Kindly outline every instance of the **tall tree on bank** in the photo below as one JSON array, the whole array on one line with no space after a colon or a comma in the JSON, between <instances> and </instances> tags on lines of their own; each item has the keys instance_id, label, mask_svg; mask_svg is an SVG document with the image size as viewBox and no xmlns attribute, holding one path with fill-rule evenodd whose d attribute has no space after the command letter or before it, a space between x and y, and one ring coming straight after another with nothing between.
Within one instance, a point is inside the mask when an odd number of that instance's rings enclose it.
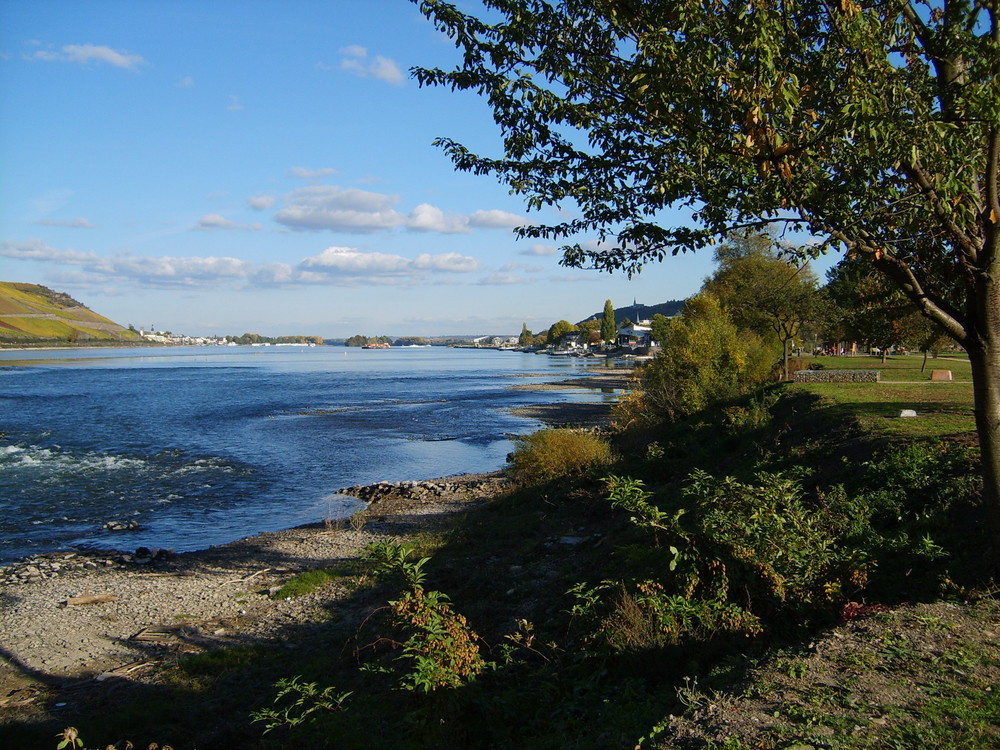
<instances>
[{"instance_id":1,"label":"tall tree on bank","mask_svg":"<svg viewBox=\"0 0 1000 750\"><path fill-rule=\"evenodd\" d=\"M768 226L807 231L853 256L863 257L902 290L920 310L967 350L970 357L987 501L996 532L995 557L1000 560L1000 28L998 0L836 0L777 0L770 2L715 0L482 0L491 21L477 19L440 0L415 0L435 25L454 40L464 57L457 70L415 69L419 83L477 92L487 99L503 138L503 156L477 155L449 137L437 140L460 170L497 176L534 207L566 206L563 223L527 225L518 231L526 237L602 240L564 246L563 264L634 273L645 263L704 246L735 229L758 231Z\"/></svg>"},{"instance_id":2,"label":"tall tree on bank","mask_svg":"<svg viewBox=\"0 0 1000 750\"><path fill-rule=\"evenodd\" d=\"M731 234L715 253L718 268L702 289L715 296L738 327L755 332L763 338L777 341L781 347L782 374L785 380L790 378L789 368L790 348L806 324L815 319L820 307L821 296L817 288L817 279L806 263L791 262L775 245L773 238L766 234Z\"/></svg>"},{"instance_id":3,"label":"tall tree on bank","mask_svg":"<svg viewBox=\"0 0 1000 750\"><path fill-rule=\"evenodd\" d=\"M617 337L617 328L614 309L611 299L605 301L600 331L602 342L606 344L614 343Z\"/></svg>"},{"instance_id":4,"label":"tall tree on bank","mask_svg":"<svg viewBox=\"0 0 1000 750\"><path fill-rule=\"evenodd\" d=\"M518 345L524 347L531 346L533 342L533 336L526 323L522 323L522 329L518 339Z\"/></svg>"}]
</instances>

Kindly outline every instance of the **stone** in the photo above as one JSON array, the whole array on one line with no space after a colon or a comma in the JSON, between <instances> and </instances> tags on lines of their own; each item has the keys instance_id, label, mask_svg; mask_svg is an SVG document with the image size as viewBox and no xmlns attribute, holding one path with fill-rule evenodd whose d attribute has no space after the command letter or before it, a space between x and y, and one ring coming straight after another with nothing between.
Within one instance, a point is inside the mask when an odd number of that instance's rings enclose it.
<instances>
[{"instance_id":1,"label":"stone","mask_svg":"<svg viewBox=\"0 0 1000 750\"><path fill-rule=\"evenodd\" d=\"M931 381L952 381L953 379L952 370L932 370L931 377Z\"/></svg>"},{"instance_id":2,"label":"stone","mask_svg":"<svg viewBox=\"0 0 1000 750\"><path fill-rule=\"evenodd\" d=\"M914 418L918 416L917 412L912 409L904 409L900 411L899 416L901 418Z\"/></svg>"}]
</instances>

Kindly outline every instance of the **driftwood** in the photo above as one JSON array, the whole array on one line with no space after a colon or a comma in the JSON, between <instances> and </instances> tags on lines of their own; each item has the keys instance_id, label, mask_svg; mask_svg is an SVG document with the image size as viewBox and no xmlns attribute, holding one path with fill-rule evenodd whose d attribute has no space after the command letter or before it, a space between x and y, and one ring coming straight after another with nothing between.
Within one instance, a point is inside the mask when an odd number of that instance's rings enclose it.
<instances>
[{"instance_id":1,"label":"driftwood","mask_svg":"<svg viewBox=\"0 0 1000 750\"><path fill-rule=\"evenodd\" d=\"M264 568L253 573L245 575L241 577L227 580L222 582L222 585L233 583L245 582L249 581L258 576L268 572L272 569L268 568Z\"/></svg>"},{"instance_id":2,"label":"driftwood","mask_svg":"<svg viewBox=\"0 0 1000 750\"><path fill-rule=\"evenodd\" d=\"M117 601L119 597L113 594L102 594L98 595L87 595L67 598L64 603L68 606L77 605L102 604Z\"/></svg>"}]
</instances>

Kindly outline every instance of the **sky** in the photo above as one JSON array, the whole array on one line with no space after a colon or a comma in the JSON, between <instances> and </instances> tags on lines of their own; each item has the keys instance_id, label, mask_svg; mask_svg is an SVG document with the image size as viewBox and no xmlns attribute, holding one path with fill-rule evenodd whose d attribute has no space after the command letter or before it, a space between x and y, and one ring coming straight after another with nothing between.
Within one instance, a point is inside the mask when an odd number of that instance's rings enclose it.
<instances>
[{"instance_id":1,"label":"sky","mask_svg":"<svg viewBox=\"0 0 1000 750\"><path fill-rule=\"evenodd\" d=\"M500 136L485 102L473 94L418 86L408 72L413 66L453 68L460 54L407 0L0 0L0 280L35 283L66 293L118 323L197 336L223 335L416 336L518 334L523 322L535 333L562 319L574 322L601 311L607 298L617 307L689 298L714 269L710 253L672 257L634 277L561 267L557 244L517 239L511 230L528 222L557 222L554 208L532 213L495 178L457 172L433 139L448 136L478 151L498 153Z\"/></svg>"}]
</instances>

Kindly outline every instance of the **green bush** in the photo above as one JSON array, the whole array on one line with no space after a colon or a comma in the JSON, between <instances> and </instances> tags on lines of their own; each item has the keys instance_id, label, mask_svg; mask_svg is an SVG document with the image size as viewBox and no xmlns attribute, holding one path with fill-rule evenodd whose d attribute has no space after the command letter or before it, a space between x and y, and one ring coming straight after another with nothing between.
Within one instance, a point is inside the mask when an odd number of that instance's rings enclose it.
<instances>
[{"instance_id":1,"label":"green bush","mask_svg":"<svg viewBox=\"0 0 1000 750\"><path fill-rule=\"evenodd\" d=\"M709 295L700 295L687 301L682 316L672 321L660 353L639 372L640 387L619 401L615 411L615 426L619 431L660 421L673 422L753 391L771 378L775 352L755 334L737 329L715 298Z\"/></svg>"},{"instance_id":2,"label":"green bush","mask_svg":"<svg viewBox=\"0 0 1000 750\"><path fill-rule=\"evenodd\" d=\"M615 460L610 446L606 440L591 431L562 428L541 430L532 434L514 438L516 448L509 458L510 467L515 478L525 484L539 484L561 478L583 476L610 465Z\"/></svg>"}]
</instances>

